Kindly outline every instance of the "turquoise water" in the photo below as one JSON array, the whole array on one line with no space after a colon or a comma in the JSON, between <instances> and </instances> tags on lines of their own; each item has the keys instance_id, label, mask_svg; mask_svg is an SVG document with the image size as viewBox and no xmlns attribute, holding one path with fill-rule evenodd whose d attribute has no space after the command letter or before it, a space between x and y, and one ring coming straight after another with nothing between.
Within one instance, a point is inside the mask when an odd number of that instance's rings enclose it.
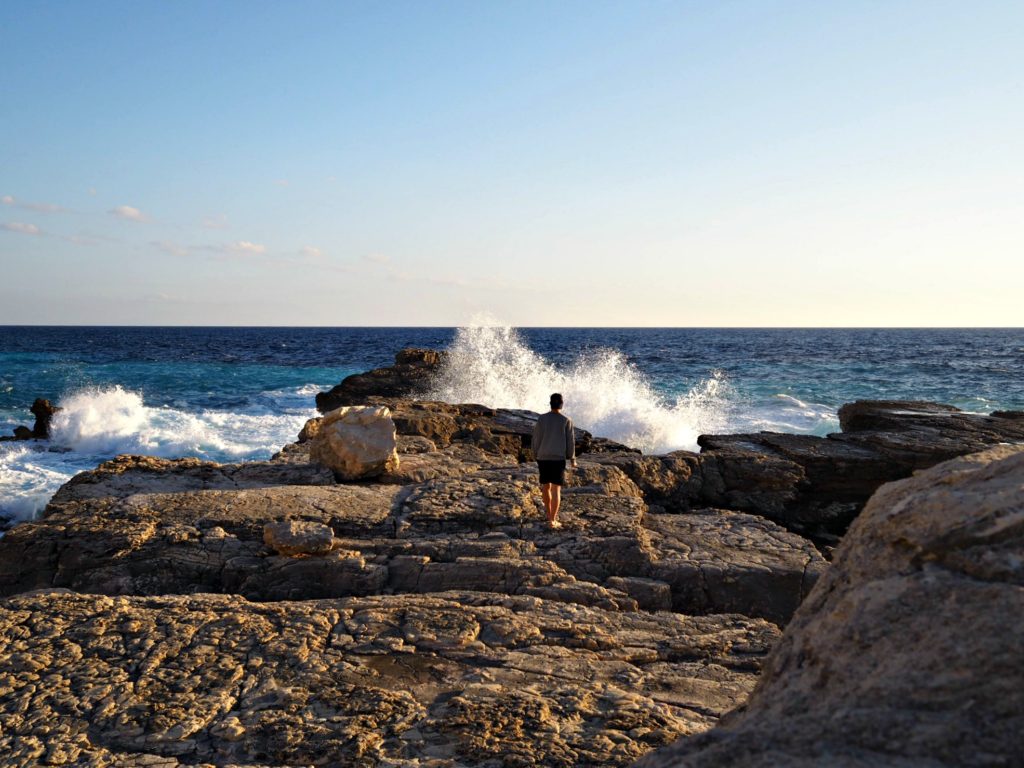
<instances>
[{"instance_id":1,"label":"turquoise water","mask_svg":"<svg viewBox=\"0 0 1024 768\"><path fill-rule=\"evenodd\" d=\"M621 329L393 328L142 328L0 327L0 431L7 434L17 425L33 423L27 409L35 397L46 397L65 406L50 443L0 443L0 516L24 518L38 510L58 486L75 473L122 452L201 457L221 461L266 458L291 439L313 411L313 396L351 373L391 363L395 352L407 345L451 349L456 365L438 386L437 398L543 410L549 391L561 390L578 425L654 452L694 446L698 433L761 430L824 434L839 428L835 413L842 403L865 398L924 399L950 403L966 410L1024 409L1024 331L1017 329L856 330L754 329Z\"/></svg>"}]
</instances>

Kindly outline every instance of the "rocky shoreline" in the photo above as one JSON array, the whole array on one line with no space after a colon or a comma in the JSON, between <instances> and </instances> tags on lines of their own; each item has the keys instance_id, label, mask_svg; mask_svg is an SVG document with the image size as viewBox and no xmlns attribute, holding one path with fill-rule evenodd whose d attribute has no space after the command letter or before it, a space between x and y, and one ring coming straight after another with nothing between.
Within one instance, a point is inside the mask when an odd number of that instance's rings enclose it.
<instances>
[{"instance_id":1,"label":"rocky shoreline","mask_svg":"<svg viewBox=\"0 0 1024 768\"><path fill-rule=\"evenodd\" d=\"M535 413L420 399L446 358L433 350L403 350L393 366L353 376L316 399L327 420L314 419L270 461L234 464L124 456L75 477L58 491L40 519L13 527L0 542L0 752L4 765L249 766L315 765L426 766L627 765L646 755L646 765L1011 765L1023 727L1021 649L1024 453L1024 413L967 414L936 403L860 401L840 410L842 432L824 438L770 433L701 436L701 451L652 456L579 430L580 466L564 492L562 531L546 529L529 444ZM368 406L393 421L394 457L365 475L325 466L325 446L339 407ZM978 687L966 716L959 684ZM931 666L934 685L922 681L918 660ZM985 629L974 640L959 621ZM949 731L929 741L921 728Z\"/></svg>"}]
</instances>

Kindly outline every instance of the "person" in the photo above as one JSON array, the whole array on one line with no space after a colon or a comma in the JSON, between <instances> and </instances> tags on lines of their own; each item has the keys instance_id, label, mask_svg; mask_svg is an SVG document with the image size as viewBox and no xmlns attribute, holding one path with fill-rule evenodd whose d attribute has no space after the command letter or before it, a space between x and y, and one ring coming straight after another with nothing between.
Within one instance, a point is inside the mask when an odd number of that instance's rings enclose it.
<instances>
[{"instance_id":1,"label":"person","mask_svg":"<svg viewBox=\"0 0 1024 768\"><path fill-rule=\"evenodd\" d=\"M548 524L551 529L557 529L562 527L558 517L560 502L561 488L564 483L567 461L571 461L572 467L576 468L574 428L571 419L559 413L563 406L562 394L555 393L550 396L550 411L540 416L534 428L531 446L538 464L541 488Z\"/></svg>"}]
</instances>

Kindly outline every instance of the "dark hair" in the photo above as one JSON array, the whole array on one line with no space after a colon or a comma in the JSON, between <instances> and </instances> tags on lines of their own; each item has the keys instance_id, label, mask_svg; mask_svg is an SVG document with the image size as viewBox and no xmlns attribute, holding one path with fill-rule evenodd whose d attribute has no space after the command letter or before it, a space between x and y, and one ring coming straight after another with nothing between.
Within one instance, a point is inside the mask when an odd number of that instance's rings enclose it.
<instances>
[{"instance_id":1,"label":"dark hair","mask_svg":"<svg viewBox=\"0 0 1024 768\"><path fill-rule=\"evenodd\" d=\"M550 397L550 406L553 408L561 408L563 404L563 398L561 394L557 393L553 393Z\"/></svg>"}]
</instances>

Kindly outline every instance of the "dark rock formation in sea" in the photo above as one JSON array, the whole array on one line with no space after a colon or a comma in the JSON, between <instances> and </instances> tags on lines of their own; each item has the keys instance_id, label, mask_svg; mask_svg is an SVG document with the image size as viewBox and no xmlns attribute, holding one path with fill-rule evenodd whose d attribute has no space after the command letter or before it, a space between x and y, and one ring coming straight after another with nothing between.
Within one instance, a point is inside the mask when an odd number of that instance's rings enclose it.
<instances>
[{"instance_id":1,"label":"dark rock formation in sea","mask_svg":"<svg viewBox=\"0 0 1024 768\"><path fill-rule=\"evenodd\" d=\"M888 766L988 766L1020 764L1024 718L1024 512L1024 446L1003 446L940 464L909 479L884 486L872 498L837 550L834 563L796 614L767 663L763 677L747 705L702 736L684 740L641 761L643 768L666 766L693 768L842 765L851 768Z\"/></svg>"},{"instance_id":2,"label":"dark rock formation in sea","mask_svg":"<svg viewBox=\"0 0 1024 768\"><path fill-rule=\"evenodd\" d=\"M35 422L33 428L33 437L39 439L48 439L50 436L50 427L53 416L62 409L53 405L49 400L37 397L30 409L31 413L35 416Z\"/></svg>"},{"instance_id":3,"label":"dark rock formation in sea","mask_svg":"<svg viewBox=\"0 0 1024 768\"><path fill-rule=\"evenodd\" d=\"M13 431L13 436L0 436L0 442L13 441L21 441L35 439L50 439L50 426L53 416L62 408L52 405L48 399L36 398L29 410L36 417L32 428L23 425L15 427Z\"/></svg>"},{"instance_id":4,"label":"dark rock formation in sea","mask_svg":"<svg viewBox=\"0 0 1024 768\"><path fill-rule=\"evenodd\" d=\"M421 395L426 392L431 382L445 361L447 353L434 350L408 348L396 354L395 365L349 376L331 390L316 394L316 407L322 414L345 405L366 405L368 397L405 398Z\"/></svg>"}]
</instances>

